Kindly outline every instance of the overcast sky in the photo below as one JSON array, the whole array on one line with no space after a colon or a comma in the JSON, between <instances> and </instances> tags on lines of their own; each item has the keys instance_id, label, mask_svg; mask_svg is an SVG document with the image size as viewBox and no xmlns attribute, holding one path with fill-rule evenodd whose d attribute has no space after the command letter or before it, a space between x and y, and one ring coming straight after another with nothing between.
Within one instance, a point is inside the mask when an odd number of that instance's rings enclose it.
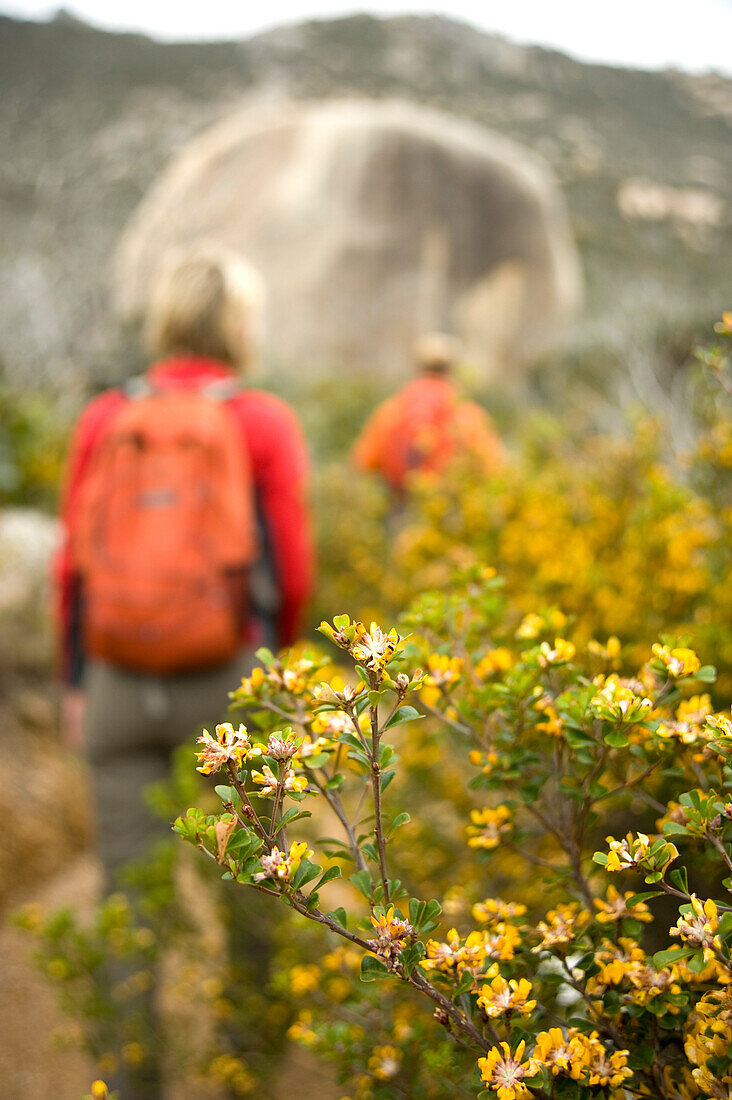
<instances>
[{"instance_id":1,"label":"overcast sky","mask_svg":"<svg viewBox=\"0 0 732 1100\"><path fill-rule=\"evenodd\" d=\"M104 28L140 30L166 40L240 38L278 24L363 11L384 14L432 12L464 20L487 30L497 31L523 42L533 42L552 46L584 59L652 68L670 65L693 70L714 68L732 74L732 0L448 0L424 6L391 0L375 0L352 4L339 0L273 0L260 6L241 0L214 0L187 4L178 0L74 0L65 6L76 15ZM0 13L35 19L48 18L59 5L37 0L0 0Z\"/></svg>"}]
</instances>

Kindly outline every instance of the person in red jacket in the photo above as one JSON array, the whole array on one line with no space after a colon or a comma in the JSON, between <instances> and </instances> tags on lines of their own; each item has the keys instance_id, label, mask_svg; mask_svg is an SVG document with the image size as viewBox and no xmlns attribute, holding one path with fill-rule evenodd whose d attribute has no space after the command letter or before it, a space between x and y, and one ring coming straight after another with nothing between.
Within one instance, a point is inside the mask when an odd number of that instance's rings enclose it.
<instances>
[{"instance_id":1,"label":"person in red jacket","mask_svg":"<svg viewBox=\"0 0 732 1100\"><path fill-rule=\"evenodd\" d=\"M258 644L285 646L295 641L313 579L313 555L305 490L309 462L297 418L284 402L262 391L236 386L237 373L248 366L255 350L261 295L257 277L245 264L227 254L200 252L175 256L163 268L151 298L147 321L147 339L158 360L145 375L145 385L160 393L180 393L223 385L232 388L225 405L231 432L240 433L257 517L259 558L249 573L248 613L242 624L239 652L220 664L162 674L126 667L90 655L86 642L85 587L74 556L75 540L85 520L89 483L103 448L133 398L125 389L113 389L93 399L81 414L73 436L62 503L63 543L54 566L59 617L59 660L64 686L62 733L68 746L83 749L89 762L97 809L97 841L108 889L117 887L119 868L143 853L151 840L169 834L169 826L149 813L142 794L147 786L168 776L172 750L201 730L224 718L228 694L251 669ZM123 1079L125 1100L160 1096L157 1068L151 1064L134 1079Z\"/></svg>"},{"instance_id":2,"label":"person in red jacket","mask_svg":"<svg viewBox=\"0 0 732 1100\"><path fill-rule=\"evenodd\" d=\"M411 473L415 471L441 473L456 456L469 456L486 475L496 472L504 464L503 448L488 416L478 405L461 397L453 377L453 372L459 356L459 344L455 338L441 333L428 333L416 343L414 356L418 376L377 408L367 422L353 449L353 459L358 469L379 474L398 497L403 496Z\"/></svg>"}]
</instances>

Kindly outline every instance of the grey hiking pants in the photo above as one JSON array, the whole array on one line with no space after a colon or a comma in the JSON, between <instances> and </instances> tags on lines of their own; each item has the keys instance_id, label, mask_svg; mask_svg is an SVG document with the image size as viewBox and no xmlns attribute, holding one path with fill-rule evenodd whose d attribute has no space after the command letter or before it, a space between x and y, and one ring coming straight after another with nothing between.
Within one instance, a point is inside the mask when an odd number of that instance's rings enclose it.
<instances>
[{"instance_id":1,"label":"grey hiking pants","mask_svg":"<svg viewBox=\"0 0 732 1100\"><path fill-rule=\"evenodd\" d=\"M203 725L212 729L227 714L228 692L238 685L242 676L249 673L255 658L245 651L227 665L204 671L160 677L123 670L100 662L92 662L88 669L85 737L97 812L97 844L105 874L105 890L118 889L117 872L129 861L140 858L155 839L172 837L169 823L156 817L145 805L144 792L149 785L168 777L172 751L182 744L190 744L190 768L195 768L195 739ZM122 1011L142 1013L152 1043L143 1063L134 1067L122 1065L108 1080L110 1087L119 1090L121 1100L161 1100L163 1092L159 1057L154 1044L157 1028L154 991L143 994L136 1009L126 1008ZM231 942L233 952L251 952L263 961L269 954L264 939L261 944ZM127 978L136 964L110 964L107 980L114 985Z\"/></svg>"},{"instance_id":2,"label":"grey hiking pants","mask_svg":"<svg viewBox=\"0 0 732 1100\"><path fill-rule=\"evenodd\" d=\"M91 662L88 669L85 738L96 804L98 849L109 886L113 886L117 870L130 860L142 856L152 840L170 836L170 824L156 818L145 806L143 795L146 787L165 778L169 773L171 754L180 744L191 743L191 768L195 768L195 739L203 725L210 729L224 718L229 701L227 693L237 687L242 676L249 673L256 658L244 651L226 665L203 671L188 672L163 677L129 671L99 662Z\"/></svg>"}]
</instances>

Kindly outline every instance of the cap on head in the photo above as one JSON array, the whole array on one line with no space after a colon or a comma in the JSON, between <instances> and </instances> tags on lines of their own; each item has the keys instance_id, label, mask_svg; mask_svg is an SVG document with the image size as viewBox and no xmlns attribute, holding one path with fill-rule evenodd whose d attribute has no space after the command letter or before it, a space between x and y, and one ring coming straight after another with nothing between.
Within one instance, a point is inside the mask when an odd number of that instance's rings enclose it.
<instances>
[{"instance_id":1,"label":"cap on head","mask_svg":"<svg viewBox=\"0 0 732 1100\"><path fill-rule=\"evenodd\" d=\"M414 358L417 369L422 372L433 373L448 373L453 369L459 360L461 353L461 342L455 337L441 332L430 332L419 337L414 346Z\"/></svg>"}]
</instances>

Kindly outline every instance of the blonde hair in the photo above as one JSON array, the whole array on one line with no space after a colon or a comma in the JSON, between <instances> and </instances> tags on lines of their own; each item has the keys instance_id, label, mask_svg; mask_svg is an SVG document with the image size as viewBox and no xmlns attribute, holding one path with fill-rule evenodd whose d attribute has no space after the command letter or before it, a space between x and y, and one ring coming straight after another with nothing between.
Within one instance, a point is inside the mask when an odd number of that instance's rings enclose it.
<instances>
[{"instance_id":1,"label":"blonde hair","mask_svg":"<svg viewBox=\"0 0 732 1100\"><path fill-rule=\"evenodd\" d=\"M147 347L156 355L188 353L222 361L238 367L249 366L259 350L264 296L263 284L256 270L237 255L219 249L200 248L193 250L177 250L165 257L154 282L146 319L145 334Z\"/></svg>"},{"instance_id":2,"label":"blonde hair","mask_svg":"<svg viewBox=\"0 0 732 1100\"><path fill-rule=\"evenodd\" d=\"M421 335L415 343L413 352L416 368L421 371L447 372L454 368L460 358L462 352L461 343L456 337L441 332L432 332Z\"/></svg>"}]
</instances>

